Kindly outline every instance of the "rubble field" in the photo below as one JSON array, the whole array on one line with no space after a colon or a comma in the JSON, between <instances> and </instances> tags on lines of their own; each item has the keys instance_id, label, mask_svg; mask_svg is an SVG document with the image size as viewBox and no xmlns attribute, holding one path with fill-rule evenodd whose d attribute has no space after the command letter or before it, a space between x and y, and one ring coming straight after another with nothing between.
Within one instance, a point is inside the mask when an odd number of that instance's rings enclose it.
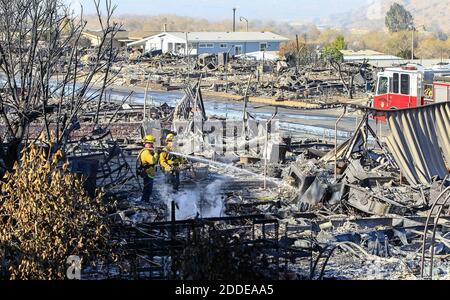
<instances>
[{"instance_id":1,"label":"rubble field","mask_svg":"<svg viewBox=\"0 0 450 300\"><path fill-rule=\"evenodd\" d=\"M388 115L382 138L372 118L378 111L358 106L341 104L344 112L352 108L363 113L350 136L332 139L311 138L283 130L275 113L270 120L257 119L243 107L243 119L230 119L206 114L200 83L185 89L185 95L174 106L166 105L148 107L150 119L142 121L142 107L116 108L132 123L100 128L82 138L74 136L70 159L83 166L88 150L91 158L96 158L101 171L92 176L97 186L108 187L111 194L119 200L118 211L111 215L117 227L115 234L135 257L134 266L120 271L112 263L109 269L91 270L89 276L99 278L268 279L447 279L449 272L450 243L446 235L450 220L447 201L450 197L446 148L442 145L435 153L441 155L434 166L427 166L417 149L417 145L433 152L431 141L445 141L439 130L427 137L417 128L395 129L399 116L394 112ZM157 147L162 147L163 137L169 132L176 132L176 155L184 156L190 162L182 172L181 191L173 193L160 172L156 179L152 203L140 203L140 182L136 177L134 160L140 148L138 141L143 132L157 137ZM449 109L448 103L430 106L430 114ZM219 123L235 129L232 137L223 135ZM407 165L403 160L408 154L415 163ZM390 142L395 132L398 144ZM79 172L90 172L80 167ZM400 135L407 131L412 134Z\"/></svg>"},{"instance_id":2,"label":"rubble field","mask_svg":"<svg viewBox=\"0 0 450 300\"><path fill-rule=\"evenodd\" d=\"M169 53L152 56L140 55L133 53L121 53L111 70L114 75L114 85L118 87L137 87L163 91L182 90L187 82L195 81L201 78L200 85L205 95L218 96L236 100L242 100L244 96L248 96L250 101L298 107L316 107L321 104L339 101L344 102L348 101L348 92L338 73L330 67L325 65L318 60L306 66L299 67L293 58L288 57L277 61L268 60L264 61L253 60L248 57L230 57L226 55L203 55L199 57L184 57ZM378 70L366 63L345 63L346 73L352 74L353 82L352 93L354 98L364 102L368 101L366 93L374 84L374 79ZM89 69L89 64L85 64L85 68ZM101 72L98 77L102 76Z\"/></svg>"}]
</instances>

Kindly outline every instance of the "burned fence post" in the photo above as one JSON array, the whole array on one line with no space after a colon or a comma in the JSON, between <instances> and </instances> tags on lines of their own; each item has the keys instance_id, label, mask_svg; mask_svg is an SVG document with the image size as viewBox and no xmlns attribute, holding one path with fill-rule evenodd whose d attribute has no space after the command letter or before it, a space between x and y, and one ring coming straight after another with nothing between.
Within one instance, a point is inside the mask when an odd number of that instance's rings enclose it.
<instances>
[{"instance_id":1,"label":"burned fence post","mask_svg":"<svg viewBox=\"0 0 450 300\"><path fill-rule=\"evenodd\" d=\"M334 141L335 143L334 151L335 159L334 174L334 178L336 182L337 178L337 128L338 124L344 116L345 115L347 111L347 107L345 106L344 105L344 110L343 112L337 120L335 124L335 137Z\"/></svg>"}]
</instances>

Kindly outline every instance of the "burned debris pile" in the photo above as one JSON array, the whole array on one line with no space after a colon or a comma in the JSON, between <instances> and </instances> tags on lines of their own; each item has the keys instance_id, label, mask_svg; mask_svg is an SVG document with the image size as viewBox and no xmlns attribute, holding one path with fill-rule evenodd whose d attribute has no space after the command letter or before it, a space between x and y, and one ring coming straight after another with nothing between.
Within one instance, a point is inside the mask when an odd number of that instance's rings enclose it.
<instances>
[{"instance_id":1,"label":"burned debris pile","mask_svg":"<svg viewBox=\"0 0 450 300\"><path fill-rule=\"evenodd\" d=\"M173 198L157 193L158 202L152 208L140 206L128 201L115 220L128 232L132 232L133 240L123 237L133 253L141 253L141 262L149 267L123 275L139 278L231 279L246 274L247 278L313 279L334 278L342 279L373 278L379 279L448 278L446 256L450 253L449 243L445 235L449 195L448 164L444 145L440 146L438 153L447 171L439 174L440 169L427 168L430 180L425 183L412 180L406 174L413 171L420 172L421 164L404 165L387 137L378 136L371 118L387 118L389 127L400 123L404 115L395 112L379 115L378 111L366 108L363 117L351 137L337 146L320 140L294 140L285 133L276 134L276 123L271 123L270 139L265 145L266 127L253 124L256 120L249 118L222 126L223 120L209 119L202 110L203 102L199 85L187 89L184 98L174 110L173 119L162 127L157 119L144 123L144 131L160 136L167 132L177 132L178 150L192 162L192 169L186 171L183 186L188 190ZM427 135L418 128L404 127L403 133L412 133L397 140L397 146L408 150L409 138L421 136L421 148L430 149L434 142L445 142L446 132L435 130L435 135ZM438 128L445 128L439 122L448 122L448 102L428 107L428 115L440 114L441 121L433 123ZM242 132L242 141L238 134L230 138L222 134L227 126L234 128L235 133ZM242 270L235 260L237 256L251 263ZM215 249L213 241L228 245ZM202 256L191 253L202 253L209 257L208 261L201 260ZM190 206L188 215L184 210L188 202ZM199 189L206 192L197 194L192 191ZM421 116L417 111L411 110L411 114Z\"/></svg>"},{"instance_id":2,"label":"burned debris pile","mask_svg":"<svg viewBox=\"0 0 450 300\"><path fill-rule=\"evenodd\" d=\"M299 67L295 60L290 56L264 60L257 60L249 56L232 56L228 53L210 54L202 54L198 56L189 57L168 53L148 57L142 57L138 59L120 61L114 68L121 71L114 85L121 86L125 85L144 87L149 86L155 90L171 90L182 89L187 81L198 78L203 76L202 87L206 92L238 99L244 96L249 75L253 77L251 86L248 92L248 96L259 98L266 98L281 101L287 100L326 103L349 94L349 88L356 97L364 98L366 92L372 90L377 69L364 62L360 63L350 62L343 63L338 70L319 60L313 63Z\"/></svg>"}]
</instances>

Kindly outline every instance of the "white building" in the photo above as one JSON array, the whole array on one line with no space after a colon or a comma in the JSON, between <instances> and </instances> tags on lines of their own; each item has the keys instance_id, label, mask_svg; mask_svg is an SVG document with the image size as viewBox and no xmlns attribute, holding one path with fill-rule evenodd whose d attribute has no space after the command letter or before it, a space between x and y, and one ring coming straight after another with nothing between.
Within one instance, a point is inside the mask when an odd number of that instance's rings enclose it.
<instances>
[{"instance_id":1,"label":"white building","mask_svg":"<svg viewBox=\"0 0 450 300\"><path fill-rule=\"evenodd\" d=\"M113 47L126 47L127 44L133 41L134 40L129 37L130 32L129 32L125 30L118 30L113 40ZM99 30L86 30L82 32L82 35L87 38L90 42L92 47L98 47L100 44L102 40L103 36L103 31Z\"/></svg>"},{"instance_id":2,"label":"white building","mask_svg":"<svg viewBox=\"0 0 450 300\"><path fill-rule=\"evenodd\" d=\"M343 60L346 62L359 61L367 60L368 61L381 61L394 60L398 60L402 59L402 58L392 55L390 55L375 51L371 50L362 50L358 51L348 50L340 50L343 56Z\"/></svg>"},{"instance_id":3,"label":"white building","mask_svg":"<svg viewBox=\"0 0 450 300\"><path fill-rule=\"evenodd\" d=\"M128 47L139 47L143 49L144 53L160 50L164 53L170 52L185 55L197 55L205 53L214 53L227 52L233 55L237 55L260 51L278 51L282 42L289 42L289 39L270 32L162 32L162 33L134 42L128 44Z\"/></svg>"}]
</instances>

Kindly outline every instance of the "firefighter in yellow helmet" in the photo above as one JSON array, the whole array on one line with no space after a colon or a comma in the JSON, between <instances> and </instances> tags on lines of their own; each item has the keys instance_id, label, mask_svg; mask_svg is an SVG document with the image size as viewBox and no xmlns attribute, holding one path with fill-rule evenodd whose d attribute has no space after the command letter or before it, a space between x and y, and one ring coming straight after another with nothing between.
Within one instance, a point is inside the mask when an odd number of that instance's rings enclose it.
<instances>
[{"instance_id":1,"label":"firefighter in yellow helmet","mask_svg":"<svg viewBox=\"0 0 450 300\"><path fill-rule=\"evenodd\" d=\"M151 135L148 135L142 140L144 147L140 152L138 156L137 163L137 172L139 176L143 178L143 182L144 186L143 190L142 201L149 202L152 192L153 188L153 184L156 173L156 168L158 161L158 154L155 150L154 145L155 138Z\"/></svg>"},{"instance_id":2,"label":"firefighter in yellow helmet","mask_svg":"<svg viewBox=\"0 0 450 300\"><path fill-rule=\"evenodd\" d=\"M170 151L173 151L173 146L174 134L168 134L165 140L166 144L159 156L159 161L160 165L164 172L166 177L166 181L173 186L174 191L178 191L180 183L180 167L184 164L186 164L186 160L183 158L175 155Z\"/></svg>"}]
</instances>

